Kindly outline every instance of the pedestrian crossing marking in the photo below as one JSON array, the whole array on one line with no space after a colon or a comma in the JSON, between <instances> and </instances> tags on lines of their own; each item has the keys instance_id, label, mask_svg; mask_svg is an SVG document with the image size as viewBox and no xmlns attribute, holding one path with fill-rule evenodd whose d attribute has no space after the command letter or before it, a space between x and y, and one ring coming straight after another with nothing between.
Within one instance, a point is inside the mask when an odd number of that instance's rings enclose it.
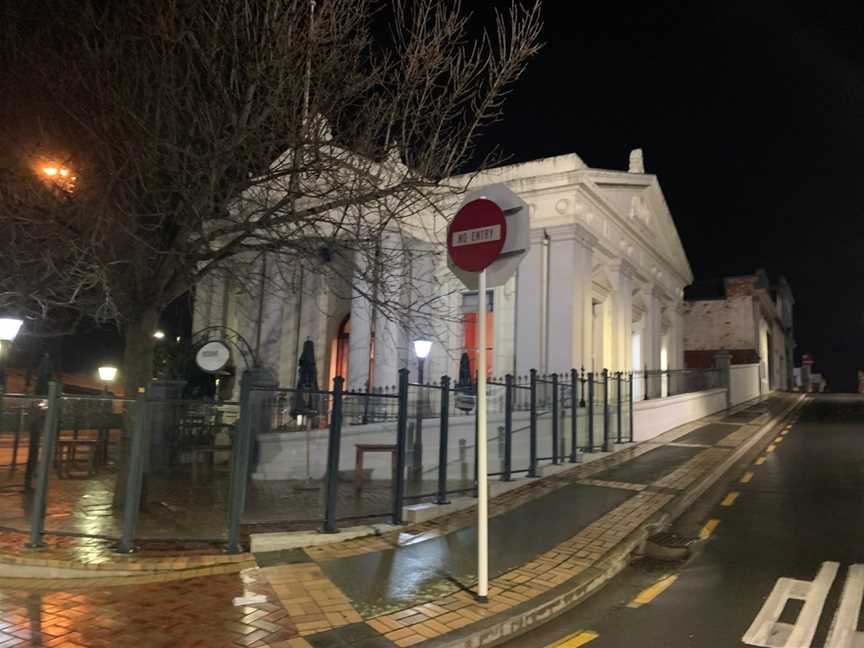
<instances>
[{"instance_id":1,"label":"pedestrian crossing marking","mask_svg":"<svg viewBox=\"0 0 864 648\"><path fill-rule=\"evenodd\" d=\"M826 648L856 648L864 645L864 633L857 631L859 615L864 594L864 565L860 564L850 565L837 611L832 621L826 642Z\"/></svg>"},{"instance_id":2,"label":"pedestrian crossing marking","mask_svg":"<svg viewBox=\"0 0 864 648\"><path fill-rule=\"evenodd\" d=\"M564 639L549 645L545 648L579 648L599 637L599 634L593 631L587 630L583 631L580 631L566 637Z\"/></svg>"},{"instance_id":3,"label":"pedestrian crossing marking","mask_svg":"<svg viewBox=\"0 0 864 648\"><path fill-rule=\"evenodd\" d=\"M766 457L762 456L760 456L755 462L756 465L761 465L766 462Z\"/></svg>"},{"instance_id":4,"label":"pedestrian crossing marking","mask_svg":"<svg viewBox=\"0 0 864 648\"><path fill-rule=\"evenodd\" d=\"M701 530L699 536L700 540L705 540L709 538L713 533L716 528L719 524L721 520L714 518L708 520Z\"/></svg>"},{"instance_id":5,"label":"pedestrian crossing marking","mask_svg":"<svg viewBox=\"0 0 864 648\"><path fill-rule=\"evenodd\" d=\"M627 608L637 608L649 603L671 586L677 579L678 575L671 575L662 578L651 586L641 592L628 604Z\"/></svg>"},{"instance_id":6,"label":"pedestrian crossing marking","mask_svg":"<svg viewBox=\"0 0 864 648\"><path fill-rule=\"evenodd\" d=\"M776 448L776 444L775 446L773 443L766 448L766 452L769 453L773 452Z\"/></svg>"},{"instance_id":7,"label":"pedestrian crossing marking","mask_svg":"<svg viewBox=\"0 0 864 648\"><path fill-rule=\"evenodd\" d=\"M808 648L812 641L827 595L839 569L839 562L823 562L816 577L812 582L783 577L777 580L771 592L751 625L742 638L742 642L749 645L772 648ZM779 619L789 599L802 600L804 604L794 624L780 622Z\"/></svg>"},{"instance_id":8,"label":"pedestrian crossing marking","mask_svg":"<svg viewBox=\"0 0 864 648\"><path fill-rule=\"evenodd\" d=\"M773 443L778 444L776 443L780 443L784 440L782 436L779 436L775 438Z\"/></svg>"},{"instance_id":9,"label":"pedestrian crossing marking","mask_svg":"<svg viewBox=\"0 0 864 648\"><path fill-rule=\"evenodd\" d=\"M751 471L747 471L741 478L740 482L745 484L750 482L753 478L755 474Z\"/></svg>"},{"instance_id":10,"label":"pedestrian crossing marking","mask_svg":"<svg viewBox=\"0 0 864 648\"><path fill-rule=\"evenodd\" d=\"M740 493L736 491L731 491L733 492L728 493L721 503L721 506L728 507L732 506L740 494Z\"/></svg>"}]
</instances>

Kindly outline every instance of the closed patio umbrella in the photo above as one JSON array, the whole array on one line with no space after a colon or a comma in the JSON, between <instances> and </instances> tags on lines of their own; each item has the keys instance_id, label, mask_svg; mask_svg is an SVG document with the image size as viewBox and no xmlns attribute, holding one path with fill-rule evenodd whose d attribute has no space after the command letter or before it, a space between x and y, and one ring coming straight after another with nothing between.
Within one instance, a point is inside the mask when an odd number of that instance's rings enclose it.
<instances>
[{"instance_id":1,"label":"closed patio umbrella","mask_svg":"<svg viewBox=\"0 0 864 648\"><path fill-rule=\"evenodd\" d=\"M304 490L313 490L319 487L311 482L311 461L310 454L312 417L321 413L318 404L319 399L314 344L311 339L307 339L304 343L301 355L298 361L298 381L294 396L294 404L292 408L291 415L296 417L303 416L306 424L306 477L304 483L300 488Z\"/></svg>"}]
</instances>

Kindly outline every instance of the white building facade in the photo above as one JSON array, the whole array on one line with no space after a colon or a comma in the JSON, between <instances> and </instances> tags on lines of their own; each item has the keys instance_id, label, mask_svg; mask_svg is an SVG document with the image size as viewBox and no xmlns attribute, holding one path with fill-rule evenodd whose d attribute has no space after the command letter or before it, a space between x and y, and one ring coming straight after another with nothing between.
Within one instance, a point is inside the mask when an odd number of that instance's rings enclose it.
<instances>
[{"instance_id":1,"label":"white building facade","mask_svg":"<svg viewBox=\"0 0 864 648\"><path fill-rule=\"evenodd\" d=\"M497 168L472 177L471 189L503 182L529 204L532 246L516 274L506 284L489 291L486 297L491 312L487 326L489 375L566 372L573 368L589 371L684 368L683 288L692 282L692 273L656 175L644 172L640 150L632 153L628 172L589 168L575 153ZM400 368L417 369L411 343L420 333L433 339L433 350L426 364L426 380L458 375L459 358L465 351L476 361L476 293L465 290L447 268L442 227L419 226L411 233L403 268L405 299L413 303L434 304L435 309L406 316L406 322L382 313L364 297L376 289L347 271L325 276L309 271L290 287L256 289L252 277L241 292L220 274L213 274L196 289L194 328L227 327L237 331L256 349L263 364L271 368L280 385L290 387L296 383L299 354L306 339L314 342L319 386L329 386L335 376L342 376L353 390L394 385ZM275 271L262 266L261 277Z\"/></svg>"}]
</instances>

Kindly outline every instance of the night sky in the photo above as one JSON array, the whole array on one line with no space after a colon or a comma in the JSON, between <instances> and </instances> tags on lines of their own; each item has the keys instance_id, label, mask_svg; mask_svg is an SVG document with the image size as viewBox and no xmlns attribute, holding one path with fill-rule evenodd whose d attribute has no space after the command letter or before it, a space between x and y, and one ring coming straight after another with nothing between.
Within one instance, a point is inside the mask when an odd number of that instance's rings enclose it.
<instances>
[{"instance_id":1,"label":"night sky","mask_svg":"<svg viewBox=\"0 0 864 648\"><path fill-rule=\"evenodd\" d=\"M545 46L506 106L505 120L488 131L488 141L497 143L516 162L575 151L589 166L626 170L630 149L643 147L647 171L658 175L696 279L751 273L757 268L788 277L796 300L795 319L798 354L811 352L834 390L852 390L856 382L855 369L864 366L864 294L861 289L864 187L864 131L861 118L864 113L864 10L808 3L805 10L771 1L699 3L645 3L632 10L617 3L580 3L557 1L545 2Z\"/></svg>"},{"instance_id":2,"label":"night sky","mask_svg":"<svg viewBox=\"0 0 864 648\"><path fill-rule=\"evenodd\" d=\"M834 390L854 389L856 368L864 365L864 297L860 288L863 190L864 136L860 120L864 107L863 10L810 3L804 10L770 1L699 3L640 3L632 8L618 3L579 3L562 0L545 1L545 47L507 102L503 121L488 130L483 145L498 144L513 163L575 151L589 166L625 170L630 149L643 147L647 171L658 175L696 279L751 273L759 267L789 278L796 300L797 353L811 352ZM74 346L65 352L71 362L92 364L89 345ZM101 339L102 354L118 354L119 340Z\"/></svg>"}]
</instances>

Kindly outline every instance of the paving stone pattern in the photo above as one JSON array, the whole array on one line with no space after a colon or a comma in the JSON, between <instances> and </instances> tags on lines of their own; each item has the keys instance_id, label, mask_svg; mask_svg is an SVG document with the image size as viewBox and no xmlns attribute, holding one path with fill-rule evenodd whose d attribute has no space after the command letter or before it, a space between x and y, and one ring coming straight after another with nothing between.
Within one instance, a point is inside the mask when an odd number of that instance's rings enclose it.
<instances>
[{"instance_id":1,"label":"paving stone pattern","mask_svg":"<svg viewBox=\"0 0 864 648\"><path fill-rule=\"evenodd\" d=\"M0 533L0 563L85 566L93 568L139 570L140 575L94 579L86 583L65 579L0 579L0 647L27 646L99 647L103 646L281 648L389 648L415 645L509 611L575 578L609 554L618 544L669 504L673 499L729 456L731 443L745 441L756 428L746 424L713 447L679 454L677 462L662 461L663 469L648 483L608 478L609 466L603 463L532 482L495 499L490 507L496 517L517 508L542 511L549 495L568 487L607 490L625 498L562 540L497 575L490 583L490 602L482 605L473 599L471 580L433 597L417 598L407 605L381 613L362 613L365 606L327 576L328 571L365 553L379 564L378 578L387 578L394 553L417 550L435 545L427 542L471 525L475 511L469 510L379 536L298 551L268 553L256 567L249 555L223 556L211 548L194 555L172 555L168 545L153 544L133 557L116 556L104 540L54 537L47 548L34 554L24 551L22 534ZM651 447L638 447L624 455L658 466ZM757 409L758 418L789 404L789 399L776 398ZM459 551L462 544L454 543L451 551Z\"/></svg>"}]
</instances>

